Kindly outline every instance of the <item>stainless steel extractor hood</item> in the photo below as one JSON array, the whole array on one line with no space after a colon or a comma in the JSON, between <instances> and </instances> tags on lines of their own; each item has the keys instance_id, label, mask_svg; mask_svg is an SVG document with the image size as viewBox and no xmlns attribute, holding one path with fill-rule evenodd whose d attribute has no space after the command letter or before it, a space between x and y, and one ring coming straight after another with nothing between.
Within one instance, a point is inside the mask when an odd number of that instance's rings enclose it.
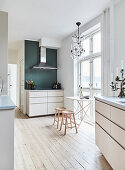
<instances>
[{"instance_id":1,"label":"stainless steel extractor hood","mask_svg":"<svg viewBox=\"0 0 125 170\"><path fill-rule=\"evenodd\" d=\"M47 64L46 61L46 47L44 47L40 46L40 63L36 65L33 66L32 69L49 69L47 70L51 69L53 70L57 69L57 68Z\"/></svg>"}]
</instances>

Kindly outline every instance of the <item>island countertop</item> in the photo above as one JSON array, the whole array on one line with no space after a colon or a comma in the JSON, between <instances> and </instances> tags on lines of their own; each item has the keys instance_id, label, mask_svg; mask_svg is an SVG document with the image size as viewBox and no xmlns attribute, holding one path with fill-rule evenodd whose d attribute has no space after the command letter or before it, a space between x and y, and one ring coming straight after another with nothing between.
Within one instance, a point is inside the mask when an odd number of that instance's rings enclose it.
<instances>
[{"instance_id":1,"label":"island countertop","mask_svg":"<svg viewBox=\"0 0 125 170\"><path fill-rule=\"evenodd\" d=\"M106 96L95 96L96 101L97 100L105 103L113 106L121 109L125 110L125 98L116 97L112 96L114 97Z\"/></svg>"},{"instance_id":2,"label":"island countertop","mask_svg":"<svg viewBox=\"0 0 125 170\"><path fill-rule=\"evenodd\" d=\"M6 110L15 109L15 107L16 107L12 101L9 96L5 95L0 95L0 110Z\"/></svg>"}]
</instances>

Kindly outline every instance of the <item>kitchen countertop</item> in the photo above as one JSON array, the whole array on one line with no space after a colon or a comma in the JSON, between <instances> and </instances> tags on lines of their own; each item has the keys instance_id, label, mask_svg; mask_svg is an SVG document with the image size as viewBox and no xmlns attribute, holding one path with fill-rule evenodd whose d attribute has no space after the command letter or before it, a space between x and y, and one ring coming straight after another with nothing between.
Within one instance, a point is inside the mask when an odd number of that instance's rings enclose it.
<instances>
[{"instance_id":1,"label":"kitchen countertop","mask_svg":"<svg viewBox=\"0 0 125 170\"><path fill-rule=\"evenodd\" d=\"M107 104L109 104L115 107L125 110L125 98L114 97L102 96L95 96L95 100L96 99Z\"/></svg>"},{"instance_id":2,"label":"kitchen countertop","mask_svg":"<svg viewBox=\"0 0 125 170\"><path fill-rule=\"evenodd\" d=\"M5 95L0 95L0 110L6 110L15 109L15 107L16 107L12 101L9 96Z\"/></svg>"}]
</instances>

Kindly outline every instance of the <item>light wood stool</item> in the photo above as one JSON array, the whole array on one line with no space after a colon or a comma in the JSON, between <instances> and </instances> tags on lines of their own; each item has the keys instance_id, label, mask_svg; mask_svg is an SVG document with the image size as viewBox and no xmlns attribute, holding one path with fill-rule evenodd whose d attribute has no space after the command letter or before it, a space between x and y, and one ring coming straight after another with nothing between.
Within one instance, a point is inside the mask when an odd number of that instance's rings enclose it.
<instances>
[{"instance_id":1,"label":"light wood stool","mask_svg":"<svg viewBox=\"0 0 125 170\"><path fill-rule=\"evenodd\" d=\"M60 113L63 113L61 112L67 109L64 107L60 107L55 109L56 110L53 124L54 125L56 121L57 123L57 130L59 126L60 117Z\"/></svg>"},{"instance_id":2,"label":"light wood stool","mask_svg":"<svg viewBox=\"0 0 125 170\"><path fill-rule=\"evenodd\" d=\"M67 127L72 129L73 128L77 129L76 130L76 134L78 132L77 127L76 120L75 119L75 115L73 111L68 110L64 110L63 112L62 110L62 119L61 123L60 130L62 129L62 125L65 125L65 130L64 135L66 135L66 131ZM68 117L70 120L69 124L68 122ZM73 119L72 121L72 117L73 115ZM74 126L71 125L74 124ZM70 123L70 128L69 126Z\"/></svg>"}]
</instances>

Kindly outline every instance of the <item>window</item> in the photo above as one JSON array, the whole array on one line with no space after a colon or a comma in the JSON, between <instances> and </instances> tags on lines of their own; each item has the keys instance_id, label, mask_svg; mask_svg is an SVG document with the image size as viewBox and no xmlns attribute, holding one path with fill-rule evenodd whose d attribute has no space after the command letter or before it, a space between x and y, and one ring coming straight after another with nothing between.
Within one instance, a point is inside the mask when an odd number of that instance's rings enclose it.
<instances>
[{"instance_id":1,"label":"window","mask_svg":"<svg viewBox=\"0 0 125 170\"><path fill-rule=\"evenodd\" d=\"M83 44L83 48L85 51L84 55L85 56L81 57L80 64L80 85L82 86L83 90L83 95L90 95L92 98L96 93L96 95L101 93L101 32L99 28L91 32L89 30L89 34L86 35L86 37L82 43ZM91 106L87 113L86 121L89 121L90 123L94 123L94 107L92 104Z\"/></svg>"}]
</instances>

